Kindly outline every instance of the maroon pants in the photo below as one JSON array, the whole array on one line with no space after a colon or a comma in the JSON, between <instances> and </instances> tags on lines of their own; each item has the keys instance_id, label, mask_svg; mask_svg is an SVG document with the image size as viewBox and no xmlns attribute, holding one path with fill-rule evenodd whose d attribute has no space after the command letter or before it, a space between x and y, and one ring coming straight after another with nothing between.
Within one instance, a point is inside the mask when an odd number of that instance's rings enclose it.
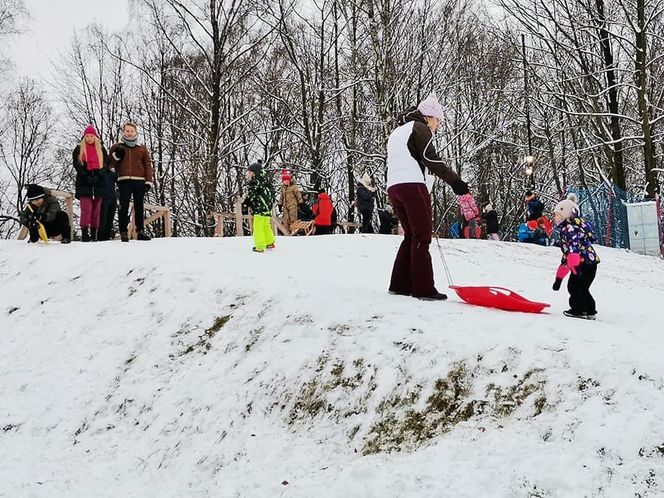
<instances>
[{"instance_id":1,"label":"maroon pants","mask_svg":"<svg viewBox=\"0 0 664 498\"><path fill-rule=\"evenodd\" d=\"M430 297L437 293L434 283L432 263L429 250L432 234L432 218L431 197L425 184L413 183L392 185L388 190L388 195L391 203L404 231L404 238L398 251L393 268L389 290L401 294L410 294L415 297Z\"/></svg>"}]
</instances>

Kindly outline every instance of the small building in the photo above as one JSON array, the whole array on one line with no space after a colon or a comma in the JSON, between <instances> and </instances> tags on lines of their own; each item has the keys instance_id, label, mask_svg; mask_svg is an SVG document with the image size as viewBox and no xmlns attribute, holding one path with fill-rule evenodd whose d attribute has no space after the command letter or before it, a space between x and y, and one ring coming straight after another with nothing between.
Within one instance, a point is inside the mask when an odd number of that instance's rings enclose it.
<instances>
[{"instance_id":1,"label":"small building","mask_svg":"<svg viewBox=\"0 0 664 498\"><path fill-rule=\"evenodd\" d=\"M637 203L626 203L629 234L630 249L635 252L646 255L657 256L661 255L660 241L661 239L658 217L657 203L652 201Z\"/></svg>"}]
</instances>

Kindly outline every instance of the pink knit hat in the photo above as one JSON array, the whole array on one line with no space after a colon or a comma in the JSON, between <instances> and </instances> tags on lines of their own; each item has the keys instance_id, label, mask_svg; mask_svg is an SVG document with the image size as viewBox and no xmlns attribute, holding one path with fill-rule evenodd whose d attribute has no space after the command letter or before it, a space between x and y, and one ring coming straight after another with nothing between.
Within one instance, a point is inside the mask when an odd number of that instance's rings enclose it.
<instances>
[{"instance_id":1,"label":"pink knit hat","mask_svg":"<svg viewBox=\"0 0 664 498\"><path fill-rule=\"evenodd\" d=\"M444 117L443 109L442 108L434 91L429 96L420 103L417 108L424 116L436 117L439 121L443 121Z\"/></svg>"},{"instance_id":2,"label":"pink knit hat","mask_svg":"<svg viewBox=\"0 0 664 498\"><path fill-rule=\"evenodd\" d=\"M292 177L288 170L285 169L281 171L281 174L282 182L290 182L292 179Z\"/></svg>"},{"instance_id":3,"label":"pink knit hat","mask_svg":"<svg viewBox=\"0 0 664 498\"><path fill-rule=\"evenodd\" d=\"M85 129L83 133L83 136L88 135L92 135L96 137L98 137L97 132L95 128L92 124L89 124Z\"/></svg>"}]
</instances>

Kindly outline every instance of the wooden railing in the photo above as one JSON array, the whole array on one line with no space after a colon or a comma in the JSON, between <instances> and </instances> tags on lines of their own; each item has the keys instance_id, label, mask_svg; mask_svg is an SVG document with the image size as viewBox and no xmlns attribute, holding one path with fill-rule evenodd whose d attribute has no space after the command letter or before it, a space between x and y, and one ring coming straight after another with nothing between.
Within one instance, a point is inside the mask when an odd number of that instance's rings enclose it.
<instances>
[{"instance_id":1,"label":"wooden railing","mask_svg":"<svg viewBox=\"0 0 664 498\"><path fill-rule=\"evenodd\" d=\"M147 228L151 224L160 219L163 219L164 227L164 237L172 237L172 225L170 208L168 207L149 204L144 204L144 210L154 212L144 219L144 228ZM135 226L135 211L132 204L130 209L131 213L130 223L128 227L128 232L130 239L136 239L137 233Z\"/></svg>"},{"instance_id":2,"label":"wooden railing","mask_svg":"<svg viewBox=\"0 0 664 498\"><path fill-rule=\"evenodd\" d=\"M224 224L229 220L234 222L235 226L234 236L243 236L245 223L251 234L253 221L251 215L247 214L242 214L242 198L236 198L234 205L234 212L218 212L214 211L209 214L215 220L215 226L214 237L225 237ZM315 229L313 221L299 221L292 225L289 231L284 225L279 217L273 215L271 219L272 226L275 234L280 233L287 236L300 234L311 235L315 233ZM360 233L361 224L352 222L338 222L337 224L345 234L352 233Z\"/></svg>"},{"instance_id":3,"label":"wooden railing","mask_svg":"<svg viewBox=\"0 0 664 498\"><path fill-rule=\"evenodd\" d=\"M361 224L360 223L350 222L337 222L337 224L341 229L343 233L348 234L350 230L353 233L360 233Z\"/></svg>"},{"instance_id":4,"label":"wooden railing","mask_svg":"<svg viewBox=\"0 0 664 498\"><path fill-rule=\"evenodd\" d=\"M224 225L227 220L232 220L235 224L235 236L244 236L244 225L246 221L251 233L253 226L253 218L251 215L242 213L242 198L236 198L233 212L218 212L214 211L209 214L215 221L215 226L214 237L224 237ZM285 235L290 235L281 221L276 217L272 215L271 220L273 230L275 233L280 232Z\"/></svg>"}]
</instances>

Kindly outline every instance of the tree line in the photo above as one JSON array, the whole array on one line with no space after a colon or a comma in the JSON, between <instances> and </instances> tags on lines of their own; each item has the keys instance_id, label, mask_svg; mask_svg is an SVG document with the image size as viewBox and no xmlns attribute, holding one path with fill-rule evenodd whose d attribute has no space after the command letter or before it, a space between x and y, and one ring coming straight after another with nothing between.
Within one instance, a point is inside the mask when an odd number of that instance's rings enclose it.
<instances>
[{"instance_id":1,"label":"tree line","mask_svg":"<svg viewBox=\"0 0 664 498\"><path fill-rule=\"evenodd\" d=\"M23 185L36 182L71 190L74 178L70 154L87 122L94 123L106 145L116 142L121 122L135 120L153 157L155 172L154 202L172 207L175 236L212 235L210 212L232 210L235 198L244 194L246 166L261 157L270 171L290 170L304 190L328 189L341 219L354 220L355 184L366 171L379 187L378 204L385 204L385 144L400 112L436 90L447 115L436 138L437 149L455 171L468 180L479 205L490 203L499 211L504 231L514 230L524 212L523 193L532 186L551 206L571 185L588 189L604 182L653 198L658 192L662 152L662 118L664 38L663 20L664 0L500 0L491 6L478 0L134 0L128 25L123 31L106 32L94 24L78 32L55 65L50 82L22 80L8 90L0 110L0 212L10 217L23 205ZM434 186L434 226L442 233L454 222L458 211L454 194L441 181ZM17 31L17 20L24 11L21 0L0 0L0 38ZM0 219L0 236L10 236L15 226ZM535 156L532 176L525 175L524 156ZM59 96L57 104L50 103L45 88Z\"/></svg>"}]
</instances>

